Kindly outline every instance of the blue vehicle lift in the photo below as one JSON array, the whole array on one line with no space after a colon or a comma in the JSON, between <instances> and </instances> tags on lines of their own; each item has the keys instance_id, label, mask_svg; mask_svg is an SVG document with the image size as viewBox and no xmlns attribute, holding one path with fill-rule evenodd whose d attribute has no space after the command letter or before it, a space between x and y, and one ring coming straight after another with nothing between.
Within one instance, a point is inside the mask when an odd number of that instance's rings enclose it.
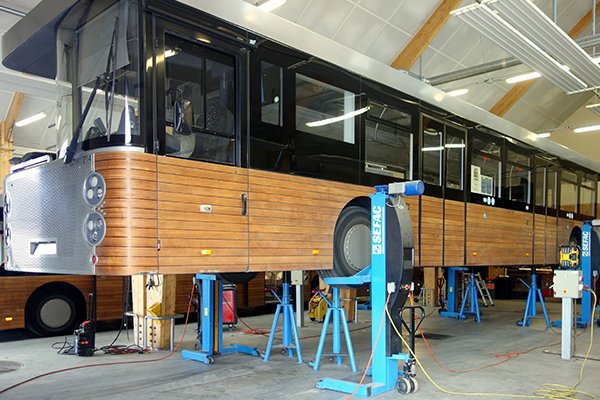
<instances>
[{"instance_id":1,"label":"blue vehicle lift","mask_svg":"<svg viewBox=\"0 0 600 400\"><path fill-rule=\"evenodd\" d=\"M206 274L196 274L196 283L201 282L201 286L199 291L201 299L199 306L201 309L201 316L198 329L198 337L201 343L196 343L196 351L182 350L182 358L202 362L206 364L213 364L215 361L215 356L226 354L239 353L243 353L256 356L260 356L260 349L234 344L227 348L223 348L223 304L222 299L223 285L216 275Z\"/></svg>"},{"instance_id":2,"label":"blue vehicle lift","mask_svg":"<svg viewBox=\"0 0 600 400\"><path fill-rule=\"evenodd\" d=\"M330 278L331 284L342 284L347 285L370 282L372 322L371 333L373 353L371 367L367 372L372 376L372 382L359 385L355 382L330 379L324 379L317 383L317 387L346 393L354 393L360 397L371 397L391 390L396 387L403 395L416 390L418 386L414 377L414 361L409 354L403 354L398 351L402 346L386 315L386 299L387 295L403 304L409 292L414 260L414 240L407 205L399 196L408 195L421 195L425 187L421 181L413 181L376 187L376 193L371 196L371 267L352 277L346 278ZM400 323L401 317L399 308L390 313L398 329L402 329ZM397 268L398 258L402 260L399 265L402 269L401 277L393 267ZM404 361L403 371L398 370L398 361ZM390 306L397 303L392 300Z\"/></svg>"}]
</instances>

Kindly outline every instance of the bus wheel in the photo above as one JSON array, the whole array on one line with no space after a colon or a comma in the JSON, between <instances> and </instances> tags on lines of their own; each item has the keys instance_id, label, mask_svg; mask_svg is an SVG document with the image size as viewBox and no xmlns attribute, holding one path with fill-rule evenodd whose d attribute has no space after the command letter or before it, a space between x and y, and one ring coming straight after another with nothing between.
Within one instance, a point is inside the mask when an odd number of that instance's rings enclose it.
<instances>
[{"instance_id":1,"label":"bus wheel","mask_svg":"<svg viewBox=\"0 0 600 400\"><path fill-rule=\"evenodd\" d=\"M321 277L348 277L356 274L371 264L371 216L369 210L359 206L348 206L341 212L336 225L334 235L334 258L332 270L322 270L318 272ZM357 286L335 285L341 288L357 288Z\"/></svg>"},{"instance_id":2,"label":"bus wheel","mask_svg":"<svg viewBox=\"0 0 600 400\"><path fill-rule=\"evenodd\" d=\"M217 274L221 279L227 283L236 284L244 284L248 282L256 277L258 273L256 272L251 272L247 273L243 272L237 273L223 273Z\"/></svg>"},{"instance_id":3,"label":"bus wheel","mask_svg":"<svg viewBox=\"0 0 600 400\"><path fill-rule=\"evenodd\" d=\"M26 325L27 329L41 336L50 336L68 334L72 334L77 325L85 320L85 301L82 295L75 289L56 286L50 286L39 290L33 293L27 302L25 311Z\"/></svg>"}]
</instances>

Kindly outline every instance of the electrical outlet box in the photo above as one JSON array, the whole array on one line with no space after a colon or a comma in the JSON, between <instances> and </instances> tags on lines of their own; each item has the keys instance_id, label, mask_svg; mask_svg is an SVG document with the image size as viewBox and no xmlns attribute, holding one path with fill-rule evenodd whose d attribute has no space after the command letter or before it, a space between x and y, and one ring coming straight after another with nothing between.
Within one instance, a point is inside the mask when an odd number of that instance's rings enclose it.
<instances>
[{"instance_id":1,"label":"electrical outlet box","mask_svg":"<svg viewBox=\"0 0 600 400\"><path fill-rule=\"evenodd\" d=\"M212 205L201 205L200 207L200 211L203 213L212 213Z\"/></svg>"},{"instance_id":2,"label":"electrical outlet box","mask_svg":"<svg viewBox=\"0 0 600 400\"><path fill-rule=\"evenodd\" d=\"M309 273L308 271L298 270L294 270L296 271L291 271L291 284L294 285L301 285L308 284L309 282Z\"/></svg>"},{"instance_id":3,"label":"electrical outlet box","mask_svg":"<svg viewBox=\"0 0 600 400\"><path fill-rule=\"evenodd\" d=\"M582 270L555 270L554 275L553 284L554 296L558 298L582 298L583 281Z\"/></svg>"}]
</instances>

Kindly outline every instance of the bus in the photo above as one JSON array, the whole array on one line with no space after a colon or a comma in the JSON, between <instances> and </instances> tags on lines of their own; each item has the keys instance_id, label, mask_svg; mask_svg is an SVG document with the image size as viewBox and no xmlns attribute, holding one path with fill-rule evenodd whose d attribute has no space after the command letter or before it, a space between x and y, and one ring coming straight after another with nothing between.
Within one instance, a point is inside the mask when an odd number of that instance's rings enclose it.
<instances>
[{"instance_id":1,"label":"bus","mask_svg":"<svg viewBox=\"0 0 600 400\"><path fill-rule=\"evenodd\" d=\"M104 0L59 2L44 0L2 37L3 64L10 69L57 80L57 152L25 157L4 180L6 270L109 276L149 274L234 273L252 278L255 273L296 270L319 270L322 276L350 276L370 265L370 195L376 185L420 179L426 184L424 196L406 199L414 228L414 252L405 252L404 269L429 267L548 266L557 264L557 244L568 242L571 229L596 216L598 163L449 95L419 80L239 0Z\"/></svg>"}]
</instances>

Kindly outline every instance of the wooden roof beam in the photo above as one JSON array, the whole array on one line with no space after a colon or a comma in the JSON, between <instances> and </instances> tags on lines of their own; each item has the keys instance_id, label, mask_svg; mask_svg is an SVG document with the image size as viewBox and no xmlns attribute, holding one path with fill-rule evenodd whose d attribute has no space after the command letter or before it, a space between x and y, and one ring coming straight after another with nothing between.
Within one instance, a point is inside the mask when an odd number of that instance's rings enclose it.
<instances>
[{"instance_id":1,"label":"wooden roof beam","mask_svg":"<svg viewBox=\"0 0 600 400\"><path fill-rule=\"evenodd\" d=\"M16 91L13 96L4 121L0 122L0 180L10 173L10 166L9 161L12 155L12 151L8 150L8 149L12 148L12 141L9 141L9 134L14 127L14 123L16 120L23 100L24 94Z\"/></svg>"},{"instance_id":2,"label":"wooden roof beam","mask_svg":"<svg viewBox=\"0 0 600 400\"><path fill-rule=\"evenodd\" d=\"M517 102L538 79L534 79L517 83L488 111L502 118ZM591 10L583 16L567 33L572 39L577 38L592 21L592 10ZM598 2L596 8L596 15L600 15L600 8L598 5L600 2Z\"/></svg>"},{"instance_id":3,"label":"wooden roof beam","mask_svg":"<svg viewBox=\"0 0 600 400\"><path fill-rule=\"evenodd\" d=\"M420 29L417 33L392 63L391 66L396 69L403 69L408 70L412 67L444 25L450 17L450 12L454 10L461 4L462 0L443 0L438 7Z\"/></svg>"}]
</instances>

